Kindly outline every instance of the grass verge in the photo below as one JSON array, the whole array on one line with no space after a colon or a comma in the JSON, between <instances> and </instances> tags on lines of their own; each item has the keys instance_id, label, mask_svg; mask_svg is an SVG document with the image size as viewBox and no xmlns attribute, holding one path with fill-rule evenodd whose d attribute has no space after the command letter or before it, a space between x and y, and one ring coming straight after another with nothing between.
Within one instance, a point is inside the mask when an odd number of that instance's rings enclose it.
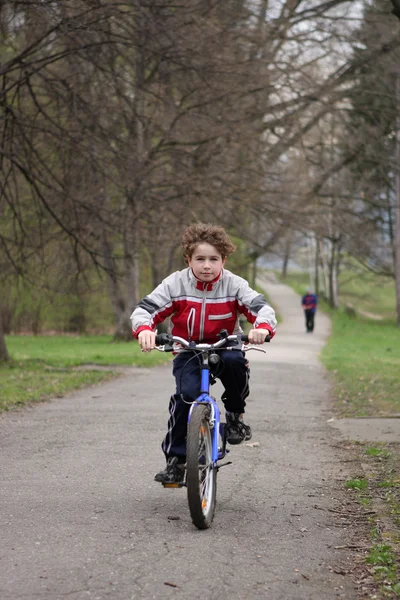
<instances>
[{"instance_id":1,"label":"grass verge","mask_svg":"<svg viewBox=\"0 0 400 600\"><path fill-rule=\"evenodd\" d=\"M0 365L0 412L26 403L42 401L50 398L61 397L72 390L102 382L118 375L119 371L115 366L151 366L169 361L172 355L155 352L143 354L136 342L129 343L113 342L111 336L6 336L6 342L11 358L10 364ZM97 366L105 366L105 370L97 370ZM80 366L85 366L84 370L76 370Z\"/></svg>"},{"instance_id":2,"label":"grass verge","mask_svg":"<svg viewBox=\"0 0 400 600\"><path fill-rule=\"evenodd\" d=\"M378 600L392 600L400 598L400 481L399 477L400 459L400 451L399 444L368 443L356 443L355 448L361 461L365 475L347 481L345 485L363 507L367 518L369 539L367 544L368 548L362 558L363 563L359 577L362 591L367 596L361 596Z\"/></svg>"},{"instance_id":3,"label":"grass verge","mask_svg":"<svg viewBox=\"0 0 400 600\"><path fill-rule=\"evenodd\" d=\"M392 416L400 414L400 331L393 323L384 322L368 321L359 317L353 319L343 312L339 311L331 314L332 326L332 335L320 355L325 365L334 375L336 399L339 416Z\"/></svg>"},{"instance_id":4,"label":"grass verge","mask_svg":"<svg viewBox=\"0 0 400 600\"><path fill-rule=\"evenodd\" d=\"M96 384L109 379L117 374L111 370L103 371L87 370L79 372L69 368L65 372L55 371L50 371L47 365L38 361L26 360L22 362L13 361L8 365L0 368L0 412L14 407L18 407L27 403L43 401L50 398L61 397L72 390Z\"/></svg>"},{"instance_id":5,"label":"grass verge","mask_svg":"<svg viewBox=\"0 0 400 600\"><path fill-rule=\"evenodd\" d=\"M56 335L54 336L6 336L6 341L9 352L15 361L21 361L34 359L44 361L49 365L56 367L70 367L85 364L108 365L129 365L144 367L162 363L166 361L166 355L157 352L147 353L142 353L137 342L114 342L112 336L105 335L99 336L68 336Z\"/></svg>"}]
</instances>

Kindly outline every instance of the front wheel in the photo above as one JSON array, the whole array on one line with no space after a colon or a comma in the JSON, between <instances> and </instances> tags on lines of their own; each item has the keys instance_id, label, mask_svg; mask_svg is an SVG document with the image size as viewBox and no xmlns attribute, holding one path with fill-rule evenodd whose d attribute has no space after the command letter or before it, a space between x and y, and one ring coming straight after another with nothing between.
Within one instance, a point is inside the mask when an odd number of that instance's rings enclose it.
<instances>
[{"instance_id":1,"label":"front wheel","mask_svg":"<svg viewBox=\"0 0 400 600\"><path fill-rule=\"evenodd\" d=\"M194 525L200 529L206 529L210 526L214 516L216 501L216 480L217 470L213 467L212 454L212 438L210 424L210 407L206 404L198 404L193 408L188 426L186 450L187 456L187 466L186 479L189 508Z\"/></svg>"}]
</instances>

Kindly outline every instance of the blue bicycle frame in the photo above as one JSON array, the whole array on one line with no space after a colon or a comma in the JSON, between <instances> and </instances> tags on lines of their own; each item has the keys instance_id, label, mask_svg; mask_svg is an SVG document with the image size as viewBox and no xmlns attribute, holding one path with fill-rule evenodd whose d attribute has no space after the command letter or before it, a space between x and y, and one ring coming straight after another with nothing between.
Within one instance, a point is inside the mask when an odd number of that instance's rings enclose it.
<instances>
[{"instance_id":1,"label":"blue bicycle frame","mask_svg":"<svg viewBox=\"0 0 400 600\"><path fill-rule=\"evenodd\" d=\"M224 436L223 424L221 424L220 416L220 411L216 401L209 393L210 389L210 368L208 362L208 351L202 353L203 363L201 369L201 383L200 394L192 405L190 411L189 410L188 422L190 422L191 414L195 406L202 403L209 404L211 410L210 421L210 425L212 432L212 458L213 466L216 467L218 461L225 457L227 451ZM223 440L223 444L220 449L218 445L218 434L220 434Z\"/></svg>"}]
</instances>

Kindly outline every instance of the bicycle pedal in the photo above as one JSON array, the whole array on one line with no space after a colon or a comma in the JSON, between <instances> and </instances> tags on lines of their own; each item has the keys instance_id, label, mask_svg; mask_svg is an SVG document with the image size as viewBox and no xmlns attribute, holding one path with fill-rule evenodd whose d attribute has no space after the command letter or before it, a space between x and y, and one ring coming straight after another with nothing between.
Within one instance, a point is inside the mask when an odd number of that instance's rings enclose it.
<instances>
[{"instance_id":1,"label":"bicycle pedal","mask_svg":"<svg viewBox=\"0 0 400 600\"><path fill-rule=\"evenodd\" d=\"M179 482L181 483L162 483L163 487L168 488L180 488L185 486L185 483L183 482Z\"/></svg>"}]
</instances>

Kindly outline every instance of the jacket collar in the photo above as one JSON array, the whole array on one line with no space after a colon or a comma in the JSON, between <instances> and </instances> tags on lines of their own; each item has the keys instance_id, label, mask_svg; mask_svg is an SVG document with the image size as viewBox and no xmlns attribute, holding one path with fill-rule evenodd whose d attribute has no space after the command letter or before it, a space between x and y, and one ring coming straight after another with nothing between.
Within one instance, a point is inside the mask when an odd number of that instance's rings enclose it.
<instances>
[{"instance_id":1,"label":"jacket collar","mask_svg":"<svg viewBox=\"0 0 400 600\"><path fill-rule=\"evenodd\" d=\"M204 282L197 278L194 274L191 268L189 268L190 272L191 275L196 286L196 289L203 291L212 291L220 279L222 275L223 269L221 271L215 279L209 282Z\"/></svg>"}]
</instances>

